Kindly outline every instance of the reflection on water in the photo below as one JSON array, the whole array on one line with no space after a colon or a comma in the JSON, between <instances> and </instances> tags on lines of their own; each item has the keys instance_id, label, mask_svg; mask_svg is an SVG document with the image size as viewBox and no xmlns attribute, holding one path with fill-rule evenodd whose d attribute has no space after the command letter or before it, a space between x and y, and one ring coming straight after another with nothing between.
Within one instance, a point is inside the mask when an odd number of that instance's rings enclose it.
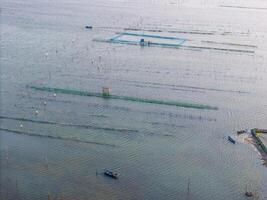
<instances>
[{"instance_id":1,"label":"reflection on water","mask_svg":"<svg viewBox=\"0 0 267 200\"><path fill-rule=\"evenodd\" d=\"M267 128L266 106L267 96L266 22L257 20L267 18L267 12L263 8L267 7L266 3L261 1L202 1L198 0L188 1L151 0L139 1L89 1L82 0L71 2L67 0L49 1L28 1L10 0L2 2L1 40L1 107L0 112L1 198L6 199L168 199L244 199L244 192L246 187L259 195L259 199L266 198L267 169L261 165L256 149L240 140L235 146L227 141L227 135L233 135L238 129L255 127ZM169 106L74 95L33 90L26 85L40 85L56 88L75 88L81 91L101 92L103 86L110 86L112 95L172 101L201 103L218 107L218 110L202 110ZM125 31L137 34L150 34L165 37L178 37L187 39L183 47L178 49L95 42L94 39L106 39ZM113 180L101 175L104 167L119 173L119 180ZM93 30L84 29L85 25L93 25ZM188 193L188 180L190 180L190 188Z\"/></svg>"}]
</instances>

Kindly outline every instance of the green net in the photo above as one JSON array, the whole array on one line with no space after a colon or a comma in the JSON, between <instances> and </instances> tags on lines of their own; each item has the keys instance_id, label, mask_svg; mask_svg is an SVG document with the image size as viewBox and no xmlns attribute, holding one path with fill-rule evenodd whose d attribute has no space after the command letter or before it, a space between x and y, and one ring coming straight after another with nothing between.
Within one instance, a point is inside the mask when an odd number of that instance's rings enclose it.
<instances>
[{"instance_id":1,"label":"green net","mask_svg":"<svg viewBox=\"0 0 267 200\"><path fill-rule=\"evenodd\" d=\"M54 88L42 86L29 86L30 88L41 91L52 92L56 93L69 94L83 96L87 96L103 98L108 99L115 99L120 100L137 102L146 103L156 104L174 106L187 108L202 109L212 110L216 110L219 108L212 106L200 104L195 103L183 102L168 100L163 100L151 99L135 97L124 96L114 95L103 95L102 93L98 93L85 91L76 90L72 89Z\"/></svg>"}]
</instances>

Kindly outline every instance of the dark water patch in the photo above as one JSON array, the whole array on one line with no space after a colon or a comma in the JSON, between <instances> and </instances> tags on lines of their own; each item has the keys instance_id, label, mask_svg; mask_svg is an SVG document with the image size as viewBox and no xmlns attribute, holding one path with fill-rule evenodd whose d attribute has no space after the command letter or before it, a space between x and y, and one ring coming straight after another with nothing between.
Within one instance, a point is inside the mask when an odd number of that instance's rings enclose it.
<instances>
[{"instance_id":1,"label":"dark water patch","mask_svg":"<svg viewBox=\"0 0 267 200\"><path fill-rule=\"evenodd\" d=\"M128 129L110 128L108 127L101 127L92 125L88 125L64 123L55 122L47 121L36 120L32 119L20 118L10 117L4 116L0 116L0 119L7 119L11 120L22 121L34 123L45 124L53 125L66 126L80 128L90 129L101 130L107 131L124 132L132 132L136 133L139 132L138 130Z\"/></svg>"},{"instance_id":2,"label":"dark water patch","mask_svg":"<svg viewBox=\"0 0 267 200\"><path fill-rule=\"evenodd\" d=\"M90 144L101 145L113 147L117 147L116 145L112 144L96 142L91 141L87 141L72 137L70 138L66 138L58 136L46 135L37 134L37 133L23 131L19 130L3 128L0 128L1 131L9 132L19 134L38 137L45 138L47 138L63 140L77 142L85 143Z\"/></svg>"},{"instance_id":3,"label":"dark water patch","mask_svg":"<svg viewBox=\"0 0 267 200\"><path fill-rule=\"evenodd\" d=\"M188 108L199 109L214 110L218 110L218 108L217 107L201 104L185 102L181 102L172 100L167 101L154 99L149 99L134 97L124 96L110 95L106 96L101 93L97 93L84 91L70 89L56 88L47 87L39 86L29 86L30 88L41 91L51 92L67 94L83 96L96 97L108 99L122 100L126 101L130 101L144 103L148 103L155 104L172 106Z\"/></svg>"}]
</instances>

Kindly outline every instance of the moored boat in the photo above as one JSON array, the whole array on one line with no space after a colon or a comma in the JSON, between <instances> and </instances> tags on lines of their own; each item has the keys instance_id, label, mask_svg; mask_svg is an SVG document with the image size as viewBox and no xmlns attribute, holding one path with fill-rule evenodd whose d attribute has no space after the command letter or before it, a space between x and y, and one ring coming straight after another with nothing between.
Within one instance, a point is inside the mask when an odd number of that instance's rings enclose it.
<instances>
[{"instance_id":1,"label":"moored boat","mask_svg":"<svg viewBox=\"0 0 267 200\"><path fill-rule=\"evenodd\" d=\"M253 193L251 192L246 191L245 194L245 196L249 197L253 197Z\"/></svg>"},{"instance_id":2,"label":"moored boat","mask_svg":"<svg viewBox=\"0 0 267 200\"><path fill-rule=\"evenodd\" d=\"M105 169L104 171L104 175L105 175L112 178L117 179L118 179L118 174Z\"/></svg>"},{"instance_id":3,"label":"moored boat","mask_svg":"<svg viewBox=\"0 0 267 200\"><path fill-rule=\"evenodd\" d=\"M228 140L232 143L235 144L236 142L232 137L228 136Z\"/></svg>"},{"instance_id":4,"label":"moored boat","mask_svg":"<svg viewBox=\"0 0 267 200\"><path fill-rule=\"evenodd\" d=\"M248 132L246 130L241 130L237 131L237 133L238 135Z\"/></svg>"}]
</instances>

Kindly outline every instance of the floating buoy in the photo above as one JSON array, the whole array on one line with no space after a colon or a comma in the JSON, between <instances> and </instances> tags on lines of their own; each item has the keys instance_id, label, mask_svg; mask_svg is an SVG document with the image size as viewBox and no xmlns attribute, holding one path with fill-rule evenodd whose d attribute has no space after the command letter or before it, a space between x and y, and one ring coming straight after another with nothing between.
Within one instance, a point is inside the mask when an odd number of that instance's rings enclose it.
<instances>
[{"instance_id":1,"label":"floating buoy","mask_svg":"<svg viewBox=\"0 0 267 200\"><path fill-rule=\"evenodd\" d=\"M23 128L23 124L20 124L20 128Z\"/></svg>"},{"instance_id":2,"label":"floating buoy","mask_svg":"<svg viewBox=\"0 0 267 200\"><path fill-rule=\"evenodd\" d=\"M56 97L56 93L54 93L53 96Z\"/></svg>"},{"instance_id":3,"label":"floating buoy","mask_svg":"<svg viewBox=\"0 0 267 200\"><path fill-rule=\"evenodd\" d=\"M35 114L38 115L39 113L38 109L37 111L36 109Z\"/></svg>"},{"instance_id":4,"label":"floating buoy","mask_svg":"<svg viewBox=\"0 0 267 200\"><path fill-rule=\"evenodd\" d=\"M44 101L44 105L47 105L47 103L48 102Z\"/></svg>"}]
</instances>

